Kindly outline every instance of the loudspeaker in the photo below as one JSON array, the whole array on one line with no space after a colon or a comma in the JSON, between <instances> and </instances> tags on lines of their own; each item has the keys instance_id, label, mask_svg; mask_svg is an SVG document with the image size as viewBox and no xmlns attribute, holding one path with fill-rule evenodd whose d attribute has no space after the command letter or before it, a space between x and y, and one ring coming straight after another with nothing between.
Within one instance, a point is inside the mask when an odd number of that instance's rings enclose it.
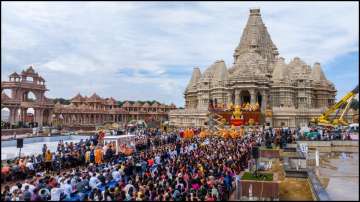
<instances>
[{"instance_id":1,"label":"loudspeaker","mask_svg":"<svg viewBox=\"0 0 360 202\"><path fill-rule=\"evenodd\" d=\"M17 139L17 148L23 148L23 139Z\"/></svg>"},{"instance_id":2,"label":"loudspeaker","mask_svg":"<svg viewBox=\"0 0 360 202\"><path fill-rule=\"evenodd\" d=\"M257 147L253 147L252 150L251 155L252 153L252 158L257 159L259 158L259 148Z\"/></svg>"}]
</instances>

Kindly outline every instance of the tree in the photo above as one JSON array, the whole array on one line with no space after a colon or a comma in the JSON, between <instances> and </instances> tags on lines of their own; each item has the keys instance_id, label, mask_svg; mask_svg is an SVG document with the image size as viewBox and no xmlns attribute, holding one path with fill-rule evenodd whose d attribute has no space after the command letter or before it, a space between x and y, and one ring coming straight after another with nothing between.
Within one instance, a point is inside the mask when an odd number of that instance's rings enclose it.
<instances>
[{"instance_id":1,"label":"tree","mask_svg":"<svg viewBox=\"0 0 360 202\"><path fill-rule=\"evenodd\" d=\"M58 103L66 105L70 104L71 101L63 98L57 98L53 99L53 102L55 103L60 102Z\"/></svg>"}]
</instances>

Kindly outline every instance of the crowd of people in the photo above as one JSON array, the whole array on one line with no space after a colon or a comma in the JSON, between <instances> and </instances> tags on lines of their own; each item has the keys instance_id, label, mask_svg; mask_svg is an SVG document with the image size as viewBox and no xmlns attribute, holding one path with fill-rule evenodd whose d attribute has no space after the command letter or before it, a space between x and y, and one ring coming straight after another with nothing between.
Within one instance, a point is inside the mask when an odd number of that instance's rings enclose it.
<instances>
[{"instance_id":1,"label":"crowd of people","mask_svg":"<svg viewBox=\"0 0 360 202\"><path fill-rule=\"evenodd\" d=\"M179 201L183 200L196 201L202 200L209 201L228 200L233 187L234 177L247 167L247 163L250 157L249 152L253 144L257 143L258 137L253 133L246 137L237 139L225 139L218 137L208 137L206 141L202 138L196 137L190 139L182 138L179 133L160 134L156 131L142 131L136 138L136 153L129 156L115 154L111 144L104 145L95 138L81 141L77 143L70 143L58 142L57 152L51 152L45 144L43 148L43 154L20 159L15 164L10 161L2 167L2 183L25 179L24 183L18 183L12 186L5 185L1 198L5 201L27 200L25 201L44 200L105 201L112 200L120 201L139 200L172 200Z\"/></svg>"},{"instance_id":2,"label":"crowd of people","mask_svg":"<svg viewBox=\"0 0 360 202\"><path fill-rule=\"evenodd\" d=\"M256 128L247 130L244 136L237 138L224 138L215 136L201 137L197 135L201 130L195 129L195 137L185 138L181 131L165 133L153 129L136 131L135 146L135 152L130 155L119 154L115 153L115 146L110 143L104 145L97 135L76 143L59 141L56 151L50 151L45 144L42 149L42 154L18 159L14 162L9 161L1 166L2 184L6 183L0 197L4 201L16 201L20 200L31 201L43 200L102 201L130 201L134 200L141 201L153 200L158 201L215 201L228 200L233 189L234 180L239 177L240 172L248 168L252 147L263 145L269 147L273 146L283 148L289 143L293 143L297 138L298 130ZM11 187L9 182L19 182Z\"/></svg>"}]
</instances>

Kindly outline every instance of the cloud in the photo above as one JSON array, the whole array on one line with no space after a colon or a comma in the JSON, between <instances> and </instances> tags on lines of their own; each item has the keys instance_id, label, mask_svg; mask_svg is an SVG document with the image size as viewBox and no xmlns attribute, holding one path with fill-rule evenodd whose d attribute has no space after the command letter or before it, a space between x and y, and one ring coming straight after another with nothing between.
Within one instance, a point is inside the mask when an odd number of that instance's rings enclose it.
<instances>
[{"instance_id":1,"label":"cloud","mask_svg":"<svg viewBox=\"0 0 360 202\"><path fill-rule=\"evenodd\" d=\"M30 64L35 64L35 68L46 79L49 90L48 96L71 98L78 92L89 94L95 91L101 96L112 96L118 99L155 99L168 103L173 102L180 106L184 105L183 92L191 76L192 67L199 65L202 71L218 59L224 59L229 69L233 61L232 54L239 41L247 20L250 8L259 7L265 24L281 55L288 61L297 55L311 65L316 61L321 62L323 69L336 58L351 52L357 52L359 31L358 22L358 4L350 2L297 2L293 3L283 2L170 2L163 3L153 2L32 2L25 4L21 2L4 2L2 6L2 74L2 80L7 79L6 75L15 71L20 71Z\"/></svg>"}]
</instances>

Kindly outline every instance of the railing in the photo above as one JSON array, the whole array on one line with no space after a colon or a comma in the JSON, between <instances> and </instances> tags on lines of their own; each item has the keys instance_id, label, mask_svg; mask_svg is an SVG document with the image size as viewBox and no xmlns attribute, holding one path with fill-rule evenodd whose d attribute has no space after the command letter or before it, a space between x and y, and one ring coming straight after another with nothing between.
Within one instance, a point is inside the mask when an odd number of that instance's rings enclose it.
<instances>
[{"instance_id":1,"label":"railing","mask_svg":"<svg viewBox=\"0 0 360 202\"><path fill-rule=\"evenodd\" d=\"M3 88L6 87L21 87L26 88L30 87L38 89L46 89L45 86L45 85L33 83L34 82L24 81L17 82L9 81L4 81L2 82L1 83L1 84Z\"/></svg>"},{"instance_id":2,"label":"railing","mask_svg":"<svg viewBox=\"0 0 360 202\"><path fill-rule=\"evenodd\" d=\"M169 115L184 114L199 113L208 113L208 110L192 109L177 109L175 110L171 110L169 113Z\"/></svg>"}]
</instances>

